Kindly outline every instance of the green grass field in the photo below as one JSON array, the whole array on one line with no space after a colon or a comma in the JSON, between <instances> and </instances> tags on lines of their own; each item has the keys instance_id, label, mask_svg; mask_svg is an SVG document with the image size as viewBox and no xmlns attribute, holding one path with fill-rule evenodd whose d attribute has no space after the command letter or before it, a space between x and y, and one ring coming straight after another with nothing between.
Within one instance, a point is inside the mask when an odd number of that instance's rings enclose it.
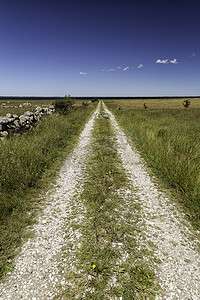
<instances>
[{"instance_id":1,"label":"green grass field","mask_svg":"<svg viewBox=\"0 0 200 300\"><path fill-rule=\"evenodd\" d=\"M154 99L144 100L140 99L138 100L110 100L104 101L108 108L112 110L120 124L133 143L147 162L149 166L161 181L176 194L176 196L183 207L185 212L194 225L199 228L200 222L200 99L190 99L191 105L186 109L182 104L183 99ZM144 108L144 103L146 103L147 109Z\"/></svg>"}]
</instances>

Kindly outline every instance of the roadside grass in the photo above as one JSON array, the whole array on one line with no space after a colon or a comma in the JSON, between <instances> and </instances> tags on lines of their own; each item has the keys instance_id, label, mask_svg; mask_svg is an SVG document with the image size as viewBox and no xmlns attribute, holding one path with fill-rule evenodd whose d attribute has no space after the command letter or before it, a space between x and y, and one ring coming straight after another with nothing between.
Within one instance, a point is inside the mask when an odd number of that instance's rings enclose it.
<instances>
[{"instance_id":1,"label":"roadside grass","mask_svg":"<svg viewBox=\"0 0 200 300\"><path fill-rule=\"evenodd\" d=\"M75 242L66 246L66 257L72 255L72 261L69 260L69 266L65 269L66 279L69 283L66 287L65 291L61 296L62 299L121 299L153 299L158 288L155 282L155 276L144 257L149 256L149 251L144 251L138 245L136 239L141 230L140 218L139 215L140 207L135 197L134 192L130 188L128 180L117 153L113 129L107 115L102 110L94 124L92 148L87 167L87 177L82 190L81 196L77 197L76 202L81 201L86 209L82 222L77 222L78 215L75 221L71 225L73 230L79 230L81 237L81 243ZM73 213L74 217L80 213L76 211Z\"/></svg>"},{"instance_id":2,"label":"roadside grass","mask_svg":"<svg viewBox=\"0 0 200 300\"><path fill-rule=\"evenodd\" d=\"M39 196L42 192L46 190L55 177L64 159L70 152L73 148L84 125L97 105L91 105L86 108L80 107L73 110L66 116L55 114L42 119L32 130L18 135L11 136L11 139L5 139L0 142L0 236L0 277L12 268L11 262L16 253L16 249L28 235L25 229L28 225L33 224L35 213L34 206L40 201Z\"/></svg>"},{"instance_id":3,"label":"roadside grass","mask_svg":"<svg viewBox=\"0 0 200 300\"><path fill-rule=\"evenodd\" d=\"M200 224L200 132L200 99L191 99L191 107L185 109L182 104L182 99L159 100L136 100L128 101L105 101L108 108L112 110L123 129L133 142L155 174L159 178L175 193L180 202L184 207L185 213L191 221L195 228L199 228ZM144 110L143 103L145 101L149 108Z\"/></svg>"}]
</instances>

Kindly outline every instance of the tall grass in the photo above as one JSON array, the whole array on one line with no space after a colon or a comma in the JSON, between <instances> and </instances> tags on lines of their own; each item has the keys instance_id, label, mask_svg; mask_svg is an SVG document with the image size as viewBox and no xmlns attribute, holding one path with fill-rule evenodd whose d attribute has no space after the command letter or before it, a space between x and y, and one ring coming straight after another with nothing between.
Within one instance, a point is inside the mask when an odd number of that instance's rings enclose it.
<instances>
[{"instance_id":1,"label":"tall grass","mask_svg":"<svg viewBox=\"0 0 200 300\"><path fill-rule=\"evenodd\" d=\"M178 195L180 200L184 205L186 213L195 226L199 227L200 223L200 109L196 107L184 109L183 107L171 109L168 105L166 108L165 102L159 104L157 108L144 110L134 107L134 99L131 103L119 102L112 101L107 102L107 106L114 112L119 122L154 172L164 182ZM117 108L121 106L120 110Z\"/></svg>"},{"instance_id":2,"label":"tall grass","mask_svg":"<svg viewBox=\"0 0 200 300\"><path fill-rule=\"evenodd\" d=\"M20 244L23 234L25 226L31 224L34 213L30 213L35 201L35 195L50 181L55 174L63 159L72 149L84 124L94 109L93 105L86 108L80 107L72 111L66 116L56 114L43 119L33 130L17 136L15 135L8 140L4 140L0 142L0 236L0 277L9 267L7 263L8 259L13 257L13 249Z\"/></svg>"}]
</instances>

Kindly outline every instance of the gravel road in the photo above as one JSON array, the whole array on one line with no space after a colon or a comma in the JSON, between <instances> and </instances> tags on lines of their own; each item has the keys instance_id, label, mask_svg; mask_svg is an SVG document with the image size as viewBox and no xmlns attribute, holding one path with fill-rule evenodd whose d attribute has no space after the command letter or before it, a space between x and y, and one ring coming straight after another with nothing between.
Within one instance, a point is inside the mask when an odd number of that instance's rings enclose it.
<instances>
[{"instance_id":1,"label":"gravel road","mask_svg":"<svg viewBox=\"0 0 200 300\"><path fill-rule=\"evenodd\" d=\"M90 150L91 134L95 118L99 109L97 109L85 127L80 136L78 144L74 150L70 155L61 169L57 182L52 190L48 192L46 203L43 210L39 215L37 224L33 226L34 237L29 239L22 247L21 252L15 259L15 269L5 277L0 284L0 300L5 300L32 299L30 300L53 299L65 286L65 280L59 267L60 264L65 264L62 249L65 244L65 235L69 228L67 222L70 219L72 199L85 176L85 162ZM197 241L193 238L191 226L186 221L183 214L179 213L175 205L170 200L168 196L161 191L149 175L144 163L137 151L130 145L127 138L117 123L112 113L106 109L116 134L118 149L123 165L138 196L142 207L141 213L142 217L146 224L146 230L145 234L148 240L154 243L155 247L155 255L160 261L155 270L157 276L161 281L161 287L163 292L157 298L157 300L164 299L196 300L200 299L200 258L197 249ZM84 207L80 207L80 213L79 218L81 218L81 211Z\"/></svg>"}]
</instances>

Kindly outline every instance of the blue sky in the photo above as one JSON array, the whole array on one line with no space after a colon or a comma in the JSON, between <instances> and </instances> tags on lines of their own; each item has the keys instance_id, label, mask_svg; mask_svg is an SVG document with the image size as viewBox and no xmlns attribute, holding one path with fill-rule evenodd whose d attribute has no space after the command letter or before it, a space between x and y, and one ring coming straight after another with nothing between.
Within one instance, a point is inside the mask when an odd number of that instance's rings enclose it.
<instances>
[{"instance_id":1,"label":"blue sky","mask_svg":"<svg viewBox=\"0 0 200 300\"><path fill-rule=\"evenodd\" d=\"M89 0L57 1L50 0L46 1L0 0L0 95L33 96L61 96L68 94L76 96L200 96L200 2L191 0L186 3L182 1L140 1L128 0L118 1L109 0L93 1Z\"/></svg>"}]
</instances>

